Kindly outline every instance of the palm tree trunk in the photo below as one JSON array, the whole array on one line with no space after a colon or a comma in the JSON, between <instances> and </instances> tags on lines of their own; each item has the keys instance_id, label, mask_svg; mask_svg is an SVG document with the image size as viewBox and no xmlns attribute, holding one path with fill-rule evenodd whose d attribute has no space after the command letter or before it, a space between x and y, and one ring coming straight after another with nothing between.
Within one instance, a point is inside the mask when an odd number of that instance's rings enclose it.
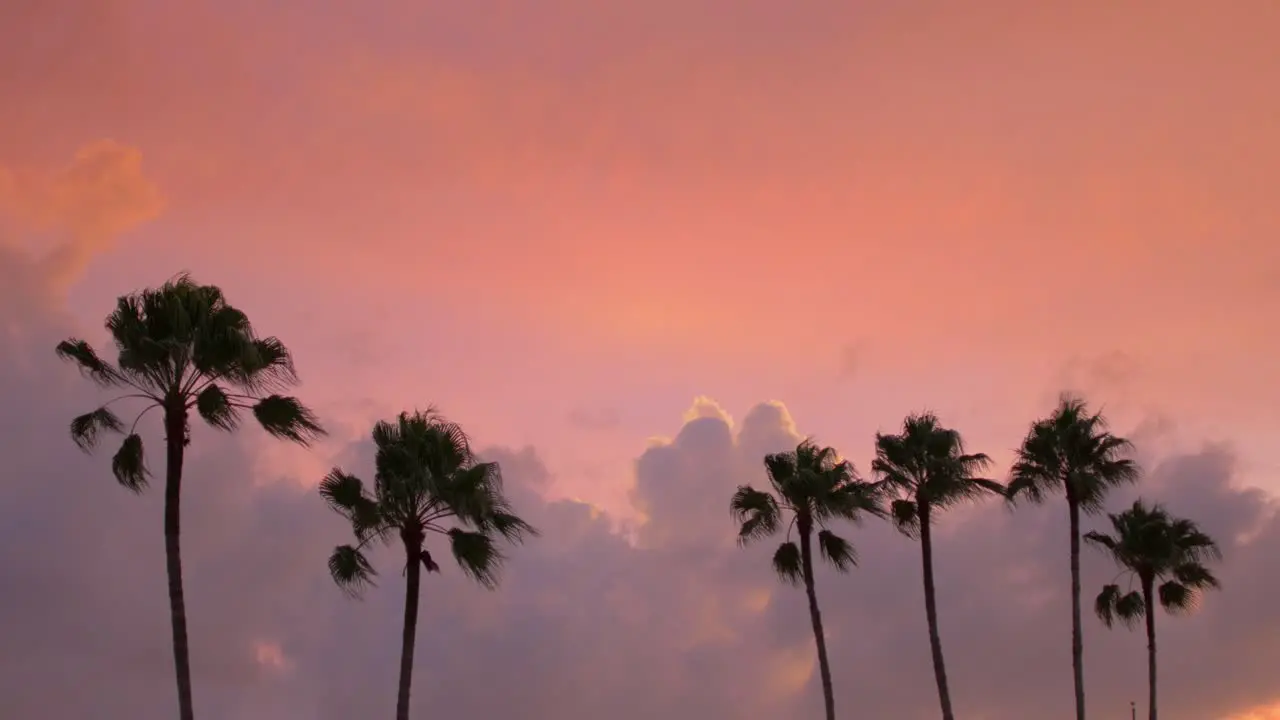
<instances>
[{"instance_id":1,"label":"palm tree trunk","mask_svg":"<svg viewBox=\"0 0 1280 720\"><path fill-rule=\"evenodd\" d=\"M1069 497L1070 551L1072 608L1072 654L1076 712L1076 720L1085 720L1085 709L1083 663L1083 647L1081 613L1080 546L1080 528L1079 505Z\"/></svg>"},{"instance_id":2,"label":"palm tree trunk","mask_svg":"<svg viewBox=\"0 0 1280 720\"><path fill-rule=\"evenodd\" d=\"M811 619L817 650L825 707L826 720L835 720L833 687L822 621L816 594L811 543L811 528L800 528L800 536L802 556L802 572L808 600Z\"/></svg>"},{"instance_id":3,"label":"palm tree trunk","mask_svg":"<svg viewBox=\"0 0 1280 720\"><path fill-rule=\"evenodd\" d=\"M167 453L164 510L165 548L174 660L181 720L193 720L194 715L189 657L189 649L180 547L180 496L186 437L187 420L185 407L166 409L165 420Z\"/></svg>"},{"instance_id":4,"label":"palm tree trunk","mask_svg":"<svg viewBox=\"0 0 1280 720\"><path fill-rule=\"evenodd\" d=\"M402 648L396 716L396 720L409 720L410 696L415 649L416 627L418 615L421 564L420 549L406 541L406 557L407 561L406 572L407 580L402 639Z\"/></svg>"},{"instance_id":5,"label":"palm tree trunk","mask_svg":"<svg viewBox=\"0 0 1280 720\"><path fill-rule=\"evenodd\" d=\"M1149 704L1149 720L1157 720L1157 660L1155 626L1155 606L1153 594L1153 581L1144 579L1142 588L1144 600L1148 646Z\"/></svg>"},{"instance_id":6,"label":"palm tree trunk","mask_svg":"<svg viewBox=\"0 0 1280 720\"><path fill-rule=\"evenodd\" d=\"M936 596L933 573L929 504L925 502L918 502L921 535L922 563L926 613L932 659L939 696L943 720L954 720L954 716L948 686L936 611Z\"/></svg>"}]
</instances>

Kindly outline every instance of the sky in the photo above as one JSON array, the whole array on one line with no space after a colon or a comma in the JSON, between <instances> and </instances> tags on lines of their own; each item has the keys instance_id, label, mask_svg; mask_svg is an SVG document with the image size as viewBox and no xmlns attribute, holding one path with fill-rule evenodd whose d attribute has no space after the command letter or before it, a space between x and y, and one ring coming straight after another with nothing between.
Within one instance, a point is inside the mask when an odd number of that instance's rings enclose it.
<instances>
[{"instance_id":1,"label":"sky","mask_svg":"<svg viewBox=\"0 0 1280 720\"><path fill-rule=\"evenodd\" d=\"M1147 476L1135 491L1198 520L1224 543L1224 588L1190 618L1160 618L1164 712L1171 720L1267 720L1280 714L1273 670L1280 660L1280 463L1272 452L1280 424L1280 215L1272 198L1280 176L1280 7L1269 0L1131 2L649 0L296 3L21 0L0 7L0 446L0 608L0 689L18 718L171 717L173 702L157 492L135 498L111 481L108 452L85 457L66 438L66 422L104 399L51 351L67 335L104 343L101 323L117 296L187 271L221 287L261 330L286 341L330 438L308 450L278 445L250 427L234 437L196 432L185 499L185 547L197 709L229 720L350 718L393 708L402 587L388 555L379 590L353 603L331 585L323 561L345 534L313 489L334 464L368 475L372 422L434 403L503 465L515 502L545 533L514 553L498 591L472 586L451 566L425 584L414 700L422 717L765 719L814 716L821 704L802 592L777 584L763 549L737 550L726 502L737 483L762 481L762 456L812 436L867 469L875 437L915 410L934 410L1004 471L1023 432L1065 389L1083 393L1136 443ZM937 556L941 627L958 714L988 720L1071 715L1066 510L1053 505L1010 513L995 502L943 518ZM849 530L863 560L852 574L819 573L841 716L911 720L936 716L915 544L876 524ZM1089 706L1098 717L1118 717L1145 694L1142 638L1085 618ZM1101 556L1085 556L1086 594L1115 573Z\"/></svg>"}]
</instances>

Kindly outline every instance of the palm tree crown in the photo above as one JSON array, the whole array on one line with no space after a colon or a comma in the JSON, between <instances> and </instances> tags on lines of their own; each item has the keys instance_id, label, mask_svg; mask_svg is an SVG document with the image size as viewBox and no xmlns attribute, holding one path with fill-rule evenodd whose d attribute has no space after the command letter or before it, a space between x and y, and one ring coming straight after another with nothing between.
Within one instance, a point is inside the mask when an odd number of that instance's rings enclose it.
<instances>
[{"instance_id":1,"label":"palm tree crown","mask_svg":"<svg viewBox=\"0 0 1280 720\"><path fill-rule=\"evenodd\" d=\"M790 529L794 527L804 533L816 529L820 552L836 569L845 570L856 563L856 553L851 543L828 528L826 524L835 518L858 522L864 513L881 514L881 485L860 480L850 462L839 459L835 450L805 441L793 451L768 455L764 461L773 492L758 490L749 485L739 486L731 501L731 512L741 525L738 535L739 543L744 544L770 536L780 529L784 513L791 514L787 536L773 556L773 567L784 580L797 585L802 579L801 552L796 543L790 539Z\"/></svg>"},{"instance_id":2,"label":"palm tree crown","mask_svg":"<svg viewBox=\"0 0 1280 720\"><path fill-rule=\"evenodd\" d=\"M124 439L111 464L118 482L137 492L146 488L148 474L142 440L136 431L139 420L156 407L167 415L185 417L192 408L212 427L230 431L239 426L243 410L250 410L260 425L273 436L306 444L325 433L314 414L295 398L276 394L298 382L290 351L275 337L258 338L245 314L227 303L219 287L197 284L185 273L157 288L122 296L105 324L119 354L114 365L102 359L86 341L74 337L60 343L55 350L60 357L76 364L82 373L103 387L123 388L131 391L71 421L72 439L85 451L94 448L104 432L124 433ZM109 406L128 398L145 403L127 427Z\"/></svg>"},{"instance_id":3,"label":"palm tree crown","mask_svg":"<svg viewBox=\"0 0 1280 720\"><path fill-rule=\"evenodd\" d=\"M1052 415L1034 423L1016 453L1007 492L1009 498L1014 501L1023 496L1036 503L1042 502L1051 490L1063 490L1070 502L1089 514L1101 512L1107 491L1114 487L1135 482L1139 475L1138 465L1128 456L1133 447L1128 440L1108 432L1106 419L1099 413L1090 413L1084 399L1064 395Z\"/></svg>"},{"instance_id":4,"label":"palm tree crown","mask_svg":"<svg viewBox=\"0 0 1280 720\"><path fill-rule=\"evenodd\" d=\"M513 513L503 493L501 472L498 463L476 461L464 430L430 409L424 412L402 413L394 422L377 422L372 434L376 449L374 487L369 491L360 479L336 468L320 483L320 493L333 509L350 521L357 543L337 547L329 559L329 570L340 587L355 595L372 583L375 572L364 551L373 540L390 542L399 537L429 573L441 570L423 543L430 534L447 536L453 556L463 571L486 587L495 586L504 556L495 541L497 536L516 542L538 531Z\"/></svg>"},{"instance_id":5,"label":"palm tree crown","mask_svg":"<svg viewBox=\"0 0 1280 720\"><path fill-rule=\"evenodd\" d=\"M1119 584L1107 584L1095 600L1095 612L1109 628L1118 619L1130 626L1146 615L1141 586L1154 588L1160 604L1170 613L1179 613L1194 609L1204 591L1220 587L1218 580L1206 566L1207 561L1222 558L1217 544L1191 520L1173 517L1160 505L1148 506L1139 499L1122 513L1108 515L1114 534L1089 532L1083 538L1110 556L1127 576L1138 580L1140 587L1125 592Z\"/></svg>"},{"instance_id":6,"label":"palm tree crown","mask_svg":"<svg viewBox=\"0 0 1280 720\"><path fill-rule=\"evenodd\" d=\"M922 509L943 509L990 494L1004 495L1005 487L998 482L976 476L992 462L986 454L967 454L959 431L942 426L932 412L906 417L901 434L876 434L876 457L872 463L872 470L887 487L900 495L890 505L891 516L899 530L913 538L919 535Z\"/></svg>"}]
</instances>

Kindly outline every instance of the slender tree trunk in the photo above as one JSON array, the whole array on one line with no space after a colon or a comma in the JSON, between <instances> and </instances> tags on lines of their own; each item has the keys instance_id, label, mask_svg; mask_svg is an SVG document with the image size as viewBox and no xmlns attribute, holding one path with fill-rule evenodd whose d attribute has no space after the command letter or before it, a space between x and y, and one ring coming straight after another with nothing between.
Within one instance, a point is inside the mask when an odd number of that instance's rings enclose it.
<instances>
[{"instance_id":1,"label":"slender tree trunk","mask_svg":"<svg viewBox=\"0 0 1280 720\"><path fill-rule=\"evenodd\" d=\"M1148 645L1149 704L1149 720L1157 720L1157 658L1155 628L1155 604L1153 594L1153 580L1143 579L1143 591L1146 620L1146 626Z\"/></svg>"},{"instance_id":2,"label":"slender tree trunk","mask_svg":"<svg viewBox=\"0 0 1280 720\"><path fill-rule=\"evenodd\" d=\"M932 545L929 504L918 500L917 505L920 512L920 522L923 575L925 603L930 645L935 676L940 702L943 720L954 720L954 716L948 686L937 617L936 596L933 573Z\"/></svg>"},{"instance_id":3,"label":"slender tree trunk","mask_svg":"<svg viewBox=\"0 0 1280 720\"><path fill-rule=\"evenodd\" d=\"M1078 503L1069 498L1070 540L1071 587L1072 601L1072 654L1076 711L1076 720L1086 720L1085 706L1083 664L1083 647L1081 613L1080 548L1080 520Z\"/></svg>"},{"instance_id":4,"label":"slender tree trunk","mask_svg":"<svg viewBox=\"0 0 1280 720\"><path fill-rule=\"evenodd\" d=\"M811 527L800 528L800 536L802 556L802 572L808 600L811 619L817 650L825 707L826 720L835 720L833 687L822 621L816 594L811 543Z\"/></svg>"},{"instance_id":5,"label":"slender tree trunk","mask_svg":"<svg viewBox=\"0 0 1280 720\"><path fill-rule=\"evenodd\" d=\"M406 573L407 579L402 640L402 648L396 716L396 720L408 720L415 647L416 629L420 589L421 567L421 540L416 543L406 538Z\"/></svg>"},{"instance_id":6,"label":"slender tree trunk","mask_svg":"<svg viewBox=\"0 0 1280 720\"><path fill-rule=\"evenodd\" d=\"M165 408L166 444L167 448L164 511L164 531L174 662L181 720L193 720L194 715L189 657L189 649L180 547L180 496L187 428L187 416L185 407L174 406Z\"/></svg>"}]
</instances>

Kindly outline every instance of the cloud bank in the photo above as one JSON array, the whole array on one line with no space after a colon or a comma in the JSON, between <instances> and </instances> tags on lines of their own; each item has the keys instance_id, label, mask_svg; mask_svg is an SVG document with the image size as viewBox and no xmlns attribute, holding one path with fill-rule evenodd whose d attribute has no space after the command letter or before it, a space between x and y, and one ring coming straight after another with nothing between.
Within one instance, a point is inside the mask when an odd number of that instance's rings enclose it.
<instances>
[{"instance_id":1,"label":"cloud bank","mask_svg":"<svg viewBox=\"0 0 1280 720\"><path fill-rule=\"evenodd\" d=\"M535 448L489 448L484 454L502 463L516 504L545 535L514 553L499 591L485 592L448 566L424 586L414 706L441 717L614 717L622 720L807 717L818 712L812 647L801 591L777 583L767 564L768 547L737 549L725 503L735 484L762 480L761 455L793 445L801 434L783 404L759 403L736 423L712 401L699 398L672 440L655 441L636 458L632 501L645 520L626 538L609 518L584 503L547 498L552 479ZM31 311L15 318L25 342L6 345L0 391L5 403L0 488L0 604L11 621L0 625L0 693L11 718L68 720L91 717L166 718L173 708L158 492L137 498L113 485L105 456L83 457L65 436L67 419L96 400L84 381L52 359L52 340L74 328L30 286L6 284L4 305L27 302ZM249 442L197 431L185 504L186 564L197 705L204 716L232 719L342 720L389 713L393 699L402 589L393 555L380 557L381 585L363 602L350 602L328 581L323 559L345 530L307 487L253 477ZM1065 510L1052 505L1013 513L993 504L954 513L943 521L937 554L941 625L960 713L996 720L1066 717L1070 704ZM1140 491L1198 519L1225 544L1224 586L1193 618L1160 619L1167 717L1200 720L1273 700L1280 626L1280 526L1271 497L1235 484L1231 449L1208 446L1200 453L1148 459L1152 472ZM820 570L819 580L842 716L910 720L935 717L915 544L875 524L851 531L863 564L847 576ZM1089 703L1096 713L1120 713L1143 692L1143 647L1139 634L1104 630L1092 619L1085 621ZM371 448L361 440L333 452L333 461L366 472ZM1100 557L1086 556L1085 592L1107 581L1113 571ZM856 461L867 448L844 448Z\"/></svg>"}]
</instances>

